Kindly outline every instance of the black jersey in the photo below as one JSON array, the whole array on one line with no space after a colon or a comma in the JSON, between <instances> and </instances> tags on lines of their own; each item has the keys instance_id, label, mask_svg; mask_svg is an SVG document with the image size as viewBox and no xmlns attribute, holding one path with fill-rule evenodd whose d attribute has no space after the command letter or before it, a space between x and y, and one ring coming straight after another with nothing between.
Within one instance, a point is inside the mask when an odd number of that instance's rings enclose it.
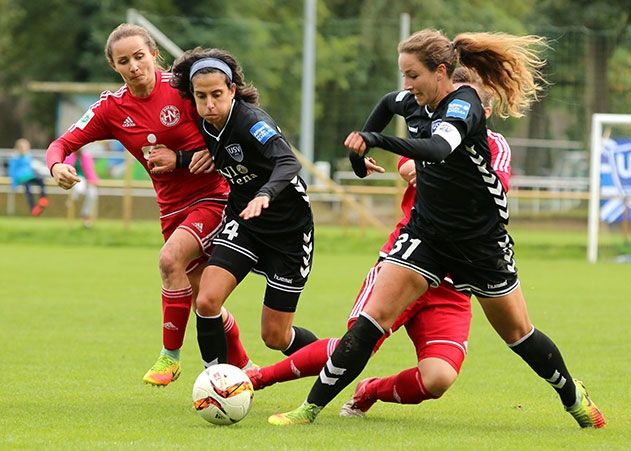
<instances>
[{"instance_id":1,"label":"black jersey","mask_svg":"<svg viewBox=\"0 0 631 451\"><path fill-rule=\"evenodd\" d=\"M413 95L408 91L395 91L384 95L374 108L365 123L362 129L363 131L380 132L387 126L395 115L403 117L405 120L409 137L420 137L419 133L422 129L421 122L427 119L428 116L426 108L420 108ZM367 175L367 171L364 161L364 157L353 152L349 152L349 157L353 170L357 176L362 178Z\"/></svg>"},{"instance_id":2,"label":"black jersey","mask_svg":"<svg viewBox=\"0 0 631 451\"><path fill-rule=\"evenodd\" d=\"M257 194L267 194L270 198L269 208L263 210L260 216L247 220L237 219L243 226L257 233L277 233L299 229L312 220L311 211L305 183L298 175L301 167L287 141L274 121L266 112L252 104L239 100L235 100L227 120L222 130L217 130L202 118L198 123L207 146L213 157L217 171L224 176L230 184L230 191L227 208L232 211L232 216L237 217Z\"/></svg>"},{"instance_id":3,"label":"black jersey","mask_svg":"<svg viewBox=\"0 0 631 451\"><path fill-rule=\"evenodd\" d=\"M491 165L491 154L488 146L485 115L479 98L474 89L464 85L442 99L435 111L429 112L426 107L420 107L419 130L412 139L393 138L375 133L362 134L370 147L377 146L416 159L417 184L416 199L410 223L427 235L454 240L475 238L486 234L501 222L508 223L507 199L503 188ZM440 150L438 144L447 145L447 141L431 138L443 122L451 123L461 136L461 143L452 151L446 153Z\"/></svg>"}]
</instances>

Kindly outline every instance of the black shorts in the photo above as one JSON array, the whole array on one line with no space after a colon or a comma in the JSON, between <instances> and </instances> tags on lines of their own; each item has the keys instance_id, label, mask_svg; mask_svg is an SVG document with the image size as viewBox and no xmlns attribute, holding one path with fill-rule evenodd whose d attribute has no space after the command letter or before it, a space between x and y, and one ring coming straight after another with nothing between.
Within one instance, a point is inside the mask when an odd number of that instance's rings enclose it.
<instances>
[{"instance_id":1,"label":"black shorts","mask_svg":"<svg viewBox=\"0 0 631 451\"><path fill-rule=\"evenodd\" d=\"M221 266L235 276L238 284L250 271L265 276L267 284L264 300L266 306L275 310L286 312L295 312L300 294L305 285L311 270L313 255L313 223L309 222L300 230L278 234L271 233L267 234L253 233L228 214L223 228L213 240L214 246L208 261L209 265Z\"/></svg>"},{"instance_id":2,"label":"black shorts","mask_svg":"<svg viewBox=\"0 0 631 451\"><path fill-rule=\"evenodd\" d=\"M482 237L471 240L451 241L424 238L409 225L403 228L389 255L385 258L387 262L408 268L424 276L432 287L437 287L447 274L451 277L456 288L461 291L470 291L478 297L498 297L508 294L519 286L516 265L514 259L513 240L503 226L499 226L494 230Z\"/></svg>"}]
</instances>

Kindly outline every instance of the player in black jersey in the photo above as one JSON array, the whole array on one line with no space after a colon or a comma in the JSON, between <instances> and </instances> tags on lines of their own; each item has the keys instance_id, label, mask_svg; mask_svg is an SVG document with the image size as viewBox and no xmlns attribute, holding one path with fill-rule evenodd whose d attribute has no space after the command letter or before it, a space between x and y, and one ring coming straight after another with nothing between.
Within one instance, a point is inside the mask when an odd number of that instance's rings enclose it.
<instances>
[{"instance_id":1,"label":"player in black jersey","mask_svg":"<svg viewBox=\"0 0 631 451\"><path fill-rule=\"evenodd\" d=\"M199 47L188 51L174 63L172 84L184 98L192 99L200 116L199 126L216 168L231 183L223 228L216 236L208 267L204 270L196 303L198 342L205 365L226 362L227 352L221 307L229 295L250 271L264 275L267 281L262 314L261 337L269 348L282 350L287 356L318 338L309 330L292 325L296 306L311 269L313 254L313 220L305 184L298 174L301 168L288 142L272 118L258 106L258 92L254 86L245 83L241 68L229 52L218 49L203 49Z\"/></svg>"},{"instance_id":2,"label":"player in black jersey","mask_svg":"<svg viewBox=\"0 0 631 451\"><path fill-rule=\"evenodd\" d=\"M490 322L505 342L557 391L565 407L582 427L603 427L606 423L601 413L590 400L581 382L573 380L556 345L530 323L513 256L513 242L505 227L508 221L507 197L501 184L491 165L483 107L475 90L467 85L455 90L450 78L458 62L477 73L486 88L497 95L499 116L519 116L536 98L543 80L539 71L544 63L537 54L545 45L544 39L534 36L519 37L500 33L462 33L451 42L441 33L434 30L423 30L398 43L399 66L404 78L404 88L414 95L421 114L427 113L428 117L420 120L418 133L411 139L396 138L373 132L352 132L345 140L345 147L361 156L371 147L379 147L415 160L417 179L416 203L408 225L403 229L377 277L371 299L353 326L345 335L325 366L303 405L291 412L270 417L270 423L279 425L311 423L324 406L361 373L369 358L374 345L392 325L394 320L410 303L431 286L437 286L448 272L457 288L470 291L476 295Z\"/></svg>"}]
</instances>

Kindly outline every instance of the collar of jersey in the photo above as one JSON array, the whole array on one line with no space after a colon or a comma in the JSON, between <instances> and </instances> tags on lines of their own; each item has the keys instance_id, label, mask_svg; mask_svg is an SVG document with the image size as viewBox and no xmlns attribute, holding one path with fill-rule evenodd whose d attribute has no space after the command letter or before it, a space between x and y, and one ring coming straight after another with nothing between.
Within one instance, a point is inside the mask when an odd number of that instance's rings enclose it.
<instances>
[{"instance_id":1,"label":"collar of jersey","mask_svg":"<svg viewBox=\"0 0 631 451\"><path fill-rule=\"evenodd\" d=\"M217 135L213 135L206 127L206 122L205 118L202 122L202 125L204 132L217 141L219 141L230 120L235 104L236 100L234 99L233 98L231 105L230 111L227 119L224 125Z\"/></svg>"}]
</instances>

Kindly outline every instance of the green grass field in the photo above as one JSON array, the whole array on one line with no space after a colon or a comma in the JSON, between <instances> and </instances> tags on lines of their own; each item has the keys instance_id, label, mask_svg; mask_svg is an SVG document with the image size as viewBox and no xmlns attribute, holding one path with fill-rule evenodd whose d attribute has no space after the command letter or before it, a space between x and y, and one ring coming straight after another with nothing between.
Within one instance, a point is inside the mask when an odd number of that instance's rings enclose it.
<instances>
[{"instance_id":1,"label":"green grass field","mask_svg":"<svg viewBox=\"0 0 631 451\"><path fill-rule=\"evenodd\" d=\"M305 397L313 381L303 380L276 385L256 393L252 411L244 421L226 428L207 424L191 410L190 389L201 368L192 321L183 351L183 372L180 380L163 390L143 385L140 378L157 357L161 344L160 282L156 266L161 237L156 223L139 223L126 232L116 223L99 222L93 231L68 226L62 221L1 218L0 223L0 325L2 376L0 386L0 449L546 449L629 449L631 441L631 417L625 409L631 405L631 361L629 357L631 306L631 266L611 263L586 264L583 232L533 232L522 228L512 231L517 243L517 260L533 322L557 342L574 377L582 378L609 422L606 430L581 430L563 410L554 392L503 344L488 325L475 301L469 354L456 385L441 399L414 406L376 404L365 419L338 418L338 408L352 393L355 383L334 400L313 425L289 428L272 427L265 421L270 414L296 407ZM362 233L321 227L317 232L314 270L300 303L296 323L308 326L320 336L339 336L344 332L347 313L367 269L371 266L383 237L374 232ZM266 348L258 337L263 279L251 274L226 303L239 322L244 343L257 364L270 364L282 356ZM388 375L415 364L414 350L403 332L389 339L362 375Z\"/></svg>"}]
</instances>

